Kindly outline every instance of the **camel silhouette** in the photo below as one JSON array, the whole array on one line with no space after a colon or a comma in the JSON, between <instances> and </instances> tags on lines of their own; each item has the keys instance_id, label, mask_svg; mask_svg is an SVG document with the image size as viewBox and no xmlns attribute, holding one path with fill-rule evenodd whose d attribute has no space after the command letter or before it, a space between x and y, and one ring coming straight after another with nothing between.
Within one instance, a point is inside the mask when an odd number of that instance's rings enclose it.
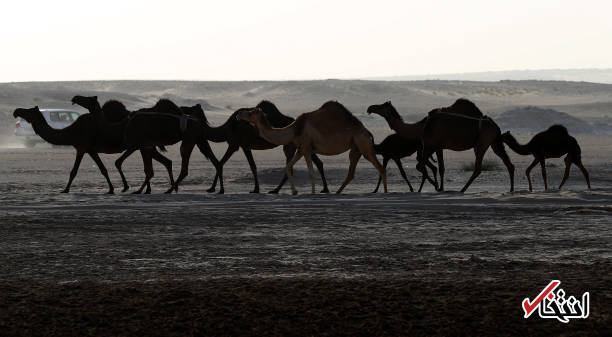
<instances>
[{"instance_id":1,"label":"camel silhouette","mask_svg":"<svg viewBox=\"0 0 612 337\"><path fill-rule=\"evenodd\" d=\"M292 194L297 194L292 176L292 167L303 155L306 161L311 181L312 193L315 193L315 180L312 167L312 154L333 155L340 154L350 150L349 156L350 160L349 172L344 182L336 193L341 193L347 184L353 179L355 168L359 159L362 155L372 163L382 177L385 192L387 192L386 172L377 159L374 150L373 136L356 117L341 104L334 101L325 102L319 109L311 112L304 113L297 117L295 121L283 128L274 128L271 124L263 110L257 107L241 109L235 114L237 118L247 121L257 127L260 136L271 143L280 145L293 144L297 149L295 155L287 164L285 171L291 186Z\"/></svg>"},{"instance_id":2,"label":"camel silhouette","mask_svg":"<svg viewBox=\"0 0 612 337\"><path fill-rule=\"evenodd\" d=\"M548 190L545 159L550 158L558 158L567 154L564 160L566 166L563 178L559 186L560 190L565 183L570 173L571 164L574 164L580 168L585 178L589 190L591 189L590 182L589 173L583 165L581 159L581 149L576 139L570 135L565 127L561 125L553 125L548 129L537 134L527 143L523 145L519 144L515 137L509 131L505 132L502 136L503 141L515 152L520 155L534 155L534 160L528 167L525 173L527 177L529 185L529 191L532 191L532 183L530 177L531 170L540 162L545 190Z\"/></svg>"},{"instance_id":3,"label":"camel silhouette","mask_svg":"<svg viewBox=\"0 0 612 337\"><path fill-rule=\"evenodd\" d=\"M408 185L411 192L415 191L414 190L407 177L401 162L402 158L408 157L422 149L422 144L420 141L412 140L408 140L395 133L388 136L379 144L374 144L375 153L383 156L383 161L382 165L386 170L389 160L393 160L396 164L399 170L401 175ZM426 164L433 172L434 187L437 187L437 179L436 175L437 169L428 159ZM381 175L379 177L377 185L373 193L377 193L382 180ZM423 186L424 178L418 190L418 192L421 192Z\"/></svg>"},{"instance_id":4,"label":"camel silhouette","mask_svg":"<svg viewBox=\"0 0 612 337\"><path fill-rule=\"evenodd\" d=\"M212 162L219 174L221 168L207 140L204 127L195 118L182 114L181 109L168 99L161 99L154 107L133 113L126 119L118 123L109 123L103 115L102 110L96 97L74 96L73 103L78 104L87 109L94 116L100 130L108 130L105 135L106 139L122 145L126 152L118 159L119 164L133 152L141 148L153 148L159 146L172 145L180 141L181 145L180 152L182 161L180 174L176 181L171 182L171 187L164 193L170 193L178 190L179 183L187 176L189 161L193 148L197 145L201 153ZM149 151L141 151L143 159L145 174L145 180L141 187L136 193L140 193L149 183L154 174L151 160L153 154Z\"/></svg>"},{"instance_id":5,"label":"camel silhouette","mask_svg":"<svg viewBox=\"0 0 612 337\"><path fill-rule=\"evenodd\" d=\"M277 147L280 144L274 144L259 136L258 132L253 126L246 122L236 118L238 111L235 111L227 120L223 125L216 127L209 127L207 124L207 133L209 141L218 142L228 142L228 147L224 155L220 161L222 166L226 163L237 150L241 148L246 156L254 178L255 187L250 193L259 193L259 185L256 165L253 157L252 150L265 150ZM294 121L294 118L282 114L272 102L264 100L257 105L256 107L264 111L272 127L279 128L286 127ZM323 163L314 153L312 159L316 165L321 177L323 185L322 193L328 193L329 191L324 173ZM287 164L293 157L296 151L296 146L292 143L282 144ZM285 174L277 187L268 193L278 193L287 180L287 175ZM209 192L215 191L218 176L216 176Z\"/></svg>"},{"instance_id":6,"label":"camel silhouette","mask_svg":"<svg viewBox=\"0 0 612 337\"><path fill-rule=\"evenodd\" d=\"M510 178L510 192L514 191L514 167L505 150L499 127L491 118L482 115L479 109L471 101L464 99L459 99L452 106L431 110L426 118L416 123L405 123L390 101L379 105L373 105L368 108L367 112L381 115L387 122L392 129L406 139L419 140L423 141L423 151L418 154L418 160L417 169L428 179L425 160L435 152L438 158L438 169L440 176L440 190L443 190L444 174L444 162L441 150L448 149L455 151L462 151L473 149L475 154L475 163L474 170L468 181L461 190L462 193L466 191L477 176L481 173L483 157L490 145L496 155L502 159L508 171Z\"/></svg>"},{"instance_id":7,"label":"camel silhouette","mask_svg":"<svg viewBox=\"0 0 612 337\"><path fill-rule=\"evenodd\" d=\"M129 117L133 115L136 112L129 111L122 102L115 100L109 100L101 107L107 120L112 123L125 123ZM173 186L174 180L172 170L172 161L159 153L154 147L146 149L141 149L141 157L142 155L142 151L151 151L152 158L158 161L168 170L170 185ZM122 162L133 153L133 150L126 150L115 162L115 166L119 173L124 187L123 188L122 192L126 192L129 188L128 184L122 169ZM151 194L151 188L150 183L147 182L145 194ZM155 106L165 106L161 99ZM159 146L160 151L166 152L165 146ZM134 194L138 194L142 192L142 188L138 189ZM145 156L143 156L144 161Z\"/></svg>"},{"instance_id":8,"label":"camel silhouette","mask_svg":"<svg viewBox=\"0 0 612 337\"><path fill-rule=\"evenodd\" d=\"M37 106L28 109L20 108L16 109L13 114L15 118L20 117L30 123L37 134L46 141L54 145L64 145L73 146L76 151L76 157L66 186L62 193L68 193L72 183L77 174L81 162L84 154L88 154L94 161L105 178L109 187L109 194L114 193L114 188L109 178L107 170L97 153L105 153L110 154L123 152L124 147L113 144L109 144L101 139L93 115L89 114L85 114L78 117L76 121L67 127L62 129L54 129L49 125Z\"/></svg>"}]
</instances>

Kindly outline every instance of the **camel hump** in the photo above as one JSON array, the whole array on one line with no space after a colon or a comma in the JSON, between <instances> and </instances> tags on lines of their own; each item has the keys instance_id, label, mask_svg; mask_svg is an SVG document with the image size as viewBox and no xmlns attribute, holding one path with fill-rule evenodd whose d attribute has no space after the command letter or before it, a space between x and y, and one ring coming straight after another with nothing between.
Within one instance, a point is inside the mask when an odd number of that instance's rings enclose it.
<instances>
[{"instance_id":1,"label":"camel hump","mask_svg":"<svg viewBox=\"0 0 612 337\"><path fill-rule=\"evenodd\" d=\"M481 117L484 115L479 108L471 101L467 99L463 98L458 98L450 107L446 108L451 112L461 114L472 117Z\"/></svg>"},{"instance_id":2,"label":"camel hump","mask_svg":"<svg viewBox=\"0 0 612 337\"><path fill-rule=\"evenodd\" d=\"M553 125L547 129L547 132L555 133L556 134L565 137L570 137L567 129L565 126L558 124L554 124L556 125Z\"/></svg>"},{"instance_id":3,"label":"camel hump","mask_svg":"<svg viewBox=\"0 0 612 337\"><path fill-rule=\"evenodd\" d=\"M361 123L345 106L340 103L336 101L328 101L323 104L319 110L324 112L327 113L332 113L334 112L343 114L348 122L351 123L356 123L354 122L361 124Z\"/></svg>"},{"instance_id":4,"label":"camel hump","mask_svg":"<svg viewBox=\"0 0 612 337\"><path fill-rule=\"evenodd\" d=\"M118 122L122 120L130 115L130 113L122 102L115 100L110 100L105 102L102 109L106 118L109 122Z\"/></svg>"},{"instance_id":5,"label":"camel hump","mask_svg":"<svg viewBox=\"0 0 612 337\"><path fill-rule=\"evenodd\" d=\"M171 114L182 115L183 113L181 109L175 103L168 99L160 99L153 107L145 110L146 111L152 111Z\"/></svg>"},{"instance_id":6,"label":"camel hump","mask_svg":"<svg viewBox=\"0 0 612 337\"><path fill-rule=\"evenodd\" d=\"M266 115L270 123L274 127L279 128L284 127L290 124L294 119L281 113L274 103L267 100L262 100L256 107L261 109Z\"/></svg>"}]
</instances>

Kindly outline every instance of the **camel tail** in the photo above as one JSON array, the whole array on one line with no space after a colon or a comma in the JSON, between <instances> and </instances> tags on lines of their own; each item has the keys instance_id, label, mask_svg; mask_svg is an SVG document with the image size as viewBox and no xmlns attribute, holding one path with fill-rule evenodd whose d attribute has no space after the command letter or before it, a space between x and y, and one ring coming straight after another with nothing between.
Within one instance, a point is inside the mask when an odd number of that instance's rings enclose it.
<instances>
[{"instance_id":1,"label":"camel tail","mask_svg":"<svg viewBox=\"0 0 612 337\"><path fill-rule=\"evenodd\" d=\"M495 149L496 147L499 152L498 154L502 156L509 157L508 153L507 153L504 142L502 138L502 134L500 133L499 132L496 138L493 143L493 146Z\"/></svg>"},{"instance_id":2,"label":"camel tail","mask_svg":"<svg viewBox=\"0 0 612 337\"><path fill-rule=\"evenodd\" d=\"M163 146L158 146L159 151L162 152L167 152L167 151L166 147L162 145Z\"/></svg>"}]
</instances>

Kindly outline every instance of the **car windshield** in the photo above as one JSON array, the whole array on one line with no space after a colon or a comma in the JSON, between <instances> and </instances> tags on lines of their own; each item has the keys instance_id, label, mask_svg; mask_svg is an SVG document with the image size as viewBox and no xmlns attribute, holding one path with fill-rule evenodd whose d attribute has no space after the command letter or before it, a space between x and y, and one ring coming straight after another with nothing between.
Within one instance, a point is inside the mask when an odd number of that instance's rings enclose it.
<instances>
[{"instance_id":1,"label":"car windshield","mask_svg":"<svg viewBox=\"0 0 612 337\"><path fill-rule=\"evenodd\" d=\"M50 120L54 122L72 122L73 120L71 113L66 111L54 111L50 112Z\"/></svg>"}]
</instances>

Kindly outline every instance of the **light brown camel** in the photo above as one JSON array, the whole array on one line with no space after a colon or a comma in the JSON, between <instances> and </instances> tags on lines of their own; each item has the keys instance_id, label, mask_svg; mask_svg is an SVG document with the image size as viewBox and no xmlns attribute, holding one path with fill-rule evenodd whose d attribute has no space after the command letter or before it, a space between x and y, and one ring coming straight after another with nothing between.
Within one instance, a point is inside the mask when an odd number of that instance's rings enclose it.
<instances>
[{"instance_id":1,"label":"light brown camel","mask_svg":"<svg viewBox=\"0 0 612 337\"><path fill-rule=\"evenodd\" d=\"M259 135L270 143L281 145L292 144L297 148L297 152L292 159L288 162L285 170L291 186L293 194L298 194L293 182L292 169L295 164L303 155L307 164L311 181L312 193L315 193L315 180L312 163L312 154L331 155L340 154L350 150L349 156L350 160L349 172L344 182L336 193L341 193L347 184L353 179L356 166L361 155L371 162L378 171L383 181L385 194L387 192L386 171L376 158L374 147L373 136L356 117L341 104L334 101L330 101L323 104L319 109L312 112L304 113L297 117L295 121L283 128L273 128L263 111L259 107L243 109L236 114L237 118L248 122L257 127Z\"/></svg>"},{"instance_id":2,"label":"light brown camel","mask_svg":"<svg viewBox=\"0 0 612 337\"><path fill-rule=\"evenodd\" d=\"M473 103L465 99L459 99L450 107L432 110L425 119L413 124L404 123L396 109L389 102L379 105L373 105L368 108L367 112L381 115L388 123L391 128L403 137L410 139L420 139L423 143L423 151L419 154L417 169L426 175L425 160L435 152L445 149L456 151L462 151L473 149L476 154L474 172L460 192L465 192L474 180L481 172L483 158L490 145L495 154L501 158L507 168L510 178L510 191L514 192L514 167L506 153L499 128L495 122L487 116L477 117L479 111ZM443 160L439 157L439 168L442 184L443 178ZM474 112L464 111L470 109Z\"/></svg>"},{"instance_id":3,"label":"light brown camel","mask_svg":"<svg viewBox=\"0 0 612 337\"><path fill-rule=\"evenodd\" d=\"M534 160L525 171L528 181L529 187L529 191L532 191L532 183L530 177L530 173L534 166L540 163L543 177L545 190L548 190L545 160L548 158L558 158L566 154L565 161L566 168L559 189L561 189L569 175L572 163L579 167L585 178L588 188L591 189L590 182L589 173L583 165L581 159L581 149L576 139L570 135L565 127L561 125L553 125L548 129L537 134L526 144L519 144L513 135L508 131L502 135L503 141L516 153L522 155L534 155Z\"/></svg>"}]
</instances>

